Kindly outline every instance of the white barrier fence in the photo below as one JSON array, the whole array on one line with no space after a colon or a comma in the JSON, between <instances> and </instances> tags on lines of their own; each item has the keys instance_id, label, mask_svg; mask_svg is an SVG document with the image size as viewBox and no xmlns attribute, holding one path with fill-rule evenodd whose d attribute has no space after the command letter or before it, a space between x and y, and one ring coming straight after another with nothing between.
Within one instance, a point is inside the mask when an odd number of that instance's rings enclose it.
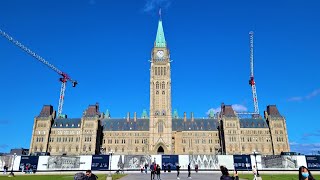
<instances>
[{"instance_id":1,"label":"white barrier fence","mask_svg":"<svg viewBox=\"0 0 320 180\"><path fill-rule=\"evenodd\" d=\"M199 170L218 170L221 165L225 166L231 170L235 169L240 170L251 170L253 165L257 165L259 170L296 170L302 165L314 170L320 170L320 156L282 156L278 155L274 156L250 155L111 155L113 156L105 155L68 156L13 156L8 155L6 156L0 156L0 170L3 171L4 166L7 166L9 171L12 169L15 171L31 171L35 170L40 171L49 171L64 170L68 171L77 170L109 170L110 163L112 171L120 169L127 170L137 170L146 167L149 169L151 163L155 162L157 164L167 169L175 170L177 165L181 166L181 169L187 169L189 162L192 169L198 166Z\"/></svg>"}]
</instances>

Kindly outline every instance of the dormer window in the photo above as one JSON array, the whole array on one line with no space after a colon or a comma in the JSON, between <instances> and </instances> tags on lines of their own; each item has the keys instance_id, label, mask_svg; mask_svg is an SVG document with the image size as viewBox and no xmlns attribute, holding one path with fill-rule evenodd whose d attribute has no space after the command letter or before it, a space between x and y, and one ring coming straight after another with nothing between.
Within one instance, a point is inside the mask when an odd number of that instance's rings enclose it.
<instances>
[{"instance_id":1,"label":"dormer window","mask_svg":"<svg viewBox=\"0 0 320 180\"><path fill-rule=\"evenodd\" d=\"M64 125L60 124L60 128L61 127Z\"/></svg>"},{"instance_id":2,"label":"dormer window","mask_svg":"<svg viewBox=\"0 0 320 180\"><path fill-rule=\"evenodd\" d=\"M80 124L78 124L78 127L80 127Z\"/></svg>"},{"instance_id":3,"label":"dormer window","mask_svg":"<svg viewBox=\"0 0 320 180\"><path fill-rule=\"evenodd\" d=\"M74 124L72 124L72 127L74 127Z\"/></svg>"},{"instance_id":4,"label":"dormer window","mask_svg":"<svg viewBox=\"0 0 320 180\"><path fill-rule=\"evenodd\" d=\"M66 124L66 128L67 127L70 125Z\"/></svg>"}]
</instances>

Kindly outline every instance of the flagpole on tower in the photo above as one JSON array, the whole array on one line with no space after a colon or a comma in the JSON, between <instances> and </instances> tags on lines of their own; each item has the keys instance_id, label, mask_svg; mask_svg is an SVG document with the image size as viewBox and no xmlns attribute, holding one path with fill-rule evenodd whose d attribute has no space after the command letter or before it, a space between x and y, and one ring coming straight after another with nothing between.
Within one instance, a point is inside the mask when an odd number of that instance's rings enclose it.
<instances>
[{"instance_id":1,"label":"flagpole on tower","mask_svg":"<svg viewBox=\"0 0 320 180\"><path fill-rule=\"evenodd\" d=\"M161 11L161 7L159 10L159 13L160 21L162 21Z\"/></svg>"}]
</instances>

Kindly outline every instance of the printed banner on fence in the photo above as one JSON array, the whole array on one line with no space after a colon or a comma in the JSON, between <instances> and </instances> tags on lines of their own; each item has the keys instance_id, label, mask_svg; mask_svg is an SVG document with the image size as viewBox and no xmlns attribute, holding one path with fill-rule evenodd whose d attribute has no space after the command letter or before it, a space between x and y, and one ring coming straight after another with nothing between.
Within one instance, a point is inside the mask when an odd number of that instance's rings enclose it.
<instances>
[{"instance_id":1,"label":"printed banner on fence","mask_svg":"<svg viewBox=\"0 0 320 180\"><path fill-rule=\"evenodd\" d=\"M307 166L309 169L320 169L320 155L306 155L305 158L306 158Z\"/></svg>"},{"instance_id":2,"label":"printed banner on fence","mask_svg":"<svg viewBox=\"0 0 320 180\"><path fill-rule=\"evenodd\" d=\"M92 158L91 170L108 170L109 168L109 155L93 155Z\"/></svg>"},{"instance_id":3,"label":"printed banner on fence","mask_svg":"<svg viewBox=\"0 0 320 180\"><path fill-rule=\"evenodd\" d=\"M234 169L237 170L252 170L251 164L251 160L250 155L233 155L234 161Z\"/></svg>"},{"instance_id":4,"label":"printed banner on fence","mask_svg":"<svg viewBox=\"0 0 320 180\"><path fill-rule=\"evenodd\" d=\"M37 170L38 164L39 156L21 156L20 164L19 166L19 170L28 171L33 172L31 171Z\"/></svg>"},{"instance_id":5,"label":"printed banner on fence","mask_svg":"<svg viewBox=\"0 0 320 180\"><path fill-rule=\"evenodd\" d=\"M169 170L170 167L170 170L176 170L176 165L178 165L179 161L179 156L177 155L162 155L162 169L166 168L164 169Z\"/></svg>"}]
</instances>

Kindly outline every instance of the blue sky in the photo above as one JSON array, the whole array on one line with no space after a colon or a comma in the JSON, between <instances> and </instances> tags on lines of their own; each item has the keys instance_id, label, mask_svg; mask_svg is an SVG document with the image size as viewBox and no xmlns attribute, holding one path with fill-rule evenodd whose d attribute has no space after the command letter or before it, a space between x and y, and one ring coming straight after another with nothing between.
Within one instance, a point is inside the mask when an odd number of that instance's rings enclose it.
<instances>
[{"instance_id":1,"label":"blue sky","mask_svg":"<svg viewBox=\"0 0 320 180\"><path fill-rule=\"evenodd\" d=\"M2 0L0 8L0 28L9 33L75 79L80 83L76 89L68 85L65 98L64 112L70 117L80 117L89 104L99 102L101 111L110 110L112 117L124 117L128 111L141 114L143 109L149 109L149 59L156 33L158 18L158 8L162 7L163 25L167 42L171 51L172 65L172 105L180 114L194 112L196 117L204 117L209 109L219 107L221 103L234 104L241 108L253 110L249 81L249 42L248 31L255 31L255 76L261 113L270 104L276 104L281 114L286 117L290 143L292 150L307 153L320 149L320 130L319 125L320 94L319 47L320 37L319 33L320 3L315 0L308 1L288 0L276 1L232 0L222 1L202 0L198 1L166 0L110 0L106 1L98 0L41 1L37 0ZM60 87L59 76L1 37L0 42L0 73L1 79L0 110L0 152L5 152L14 147L29 147L34 117L38 115L43 105L51 104L57 109Z\"/></svg>"}]
</instances>

